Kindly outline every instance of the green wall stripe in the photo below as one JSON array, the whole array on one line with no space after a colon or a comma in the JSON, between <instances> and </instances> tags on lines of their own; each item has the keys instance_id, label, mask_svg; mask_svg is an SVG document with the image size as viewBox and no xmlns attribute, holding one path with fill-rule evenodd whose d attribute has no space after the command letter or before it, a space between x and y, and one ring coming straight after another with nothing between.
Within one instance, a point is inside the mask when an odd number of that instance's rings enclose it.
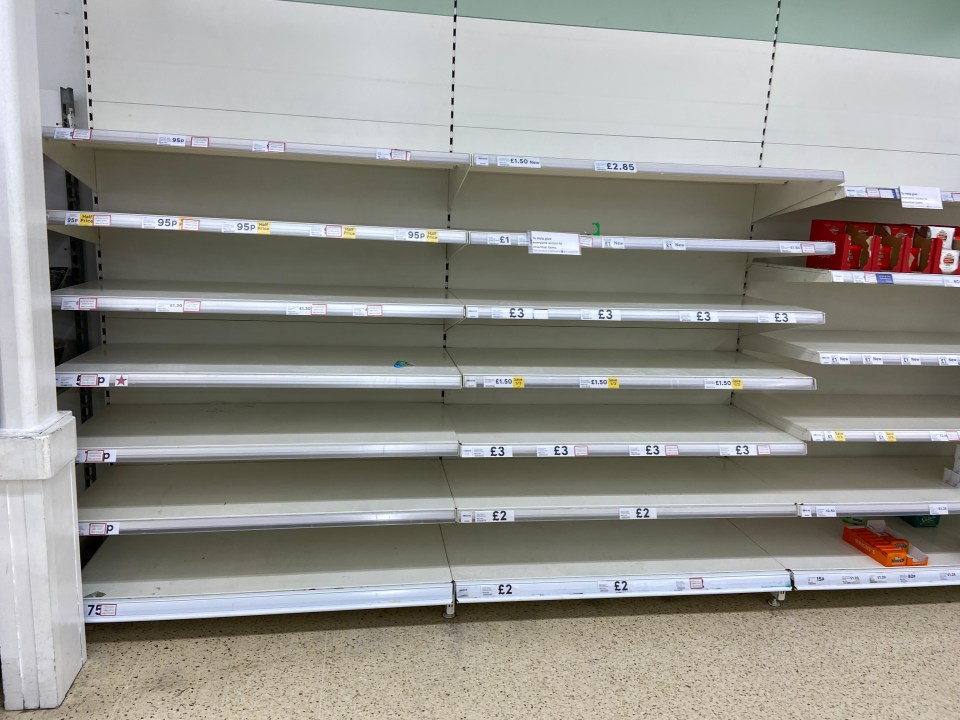
<instances>
[{"instance_id":1,"label":"green wall stripe","mask_svg":"<svg viewBox=\"0 0 960 720\"><path fill-rule=\"evenodd\" d=\"M782 0L778 38L779 42L946 57L960 58L960 0Z\"/></svg>"},{"instance_id":2,"label":"green wall stripe","mask_svg":"<svg viewBox=\"0 0 960 720\"><path fill-rule=\"evenodd\" d=\"M772 41L776 18L777 0L458 0L458 15L464 17L600 28L616 29Z\"/></svg>"},{"instance_id":3,"label":"green wall stripe","mask_svg":"<svg viewBox=\"0 0 960 720\"><path fill-rule=\"evenodd\" d=\"M438 15L453 17L453 0L286 0L289 1L360 8Z\"/></svg>"}]
</instances>

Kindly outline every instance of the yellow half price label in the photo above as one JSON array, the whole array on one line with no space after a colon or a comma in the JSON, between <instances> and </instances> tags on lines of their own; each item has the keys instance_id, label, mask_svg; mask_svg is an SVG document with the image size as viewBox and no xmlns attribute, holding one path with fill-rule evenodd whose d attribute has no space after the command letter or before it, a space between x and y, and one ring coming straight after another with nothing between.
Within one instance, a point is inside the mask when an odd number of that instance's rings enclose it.
<instances>
[{"instance_id":1,"label":"yellow half price label","mask_svg":"<svg viewBox=\"0 0 960 720\"><path fill-rule=\"evenodd\" d=\"M884 431L885 442L896 442L897 440L896 433L892 431Z\"/></svg>"},{"instance_id":2,"label":"yellow half price label","mask_svg":"<svg viewBox=\"0 0 960 720\"><path fill-rule=\"evenodd\" d=\"M271 232L271 225L269 221L258 221L256 225L256 234L265 234L269 235Z\"/></svg>"},{"instance_id":3,"label":"yellow half price label","mask_svg":"<svg viewBox=\"0 0 960 720\"><path fill-rule=\"evenodd\" d=\"M342 237L346 239L356 239L357 235L356 228L355 226L343 226L343 233Z\"/></svg>"},{"instance_id":4,"label":"yellow half price label","mask_svg":"<svg viewBox=\"0 0 960 720\"><path fill-rule=\"evenodd\" d=\"M435 243L439 242L439 230L427 230L426 235L426 242Z\"/></svg>"},{"instance_id":5,"label":"yellow half price label","mask_svg":"<svg viewBox=\"0 0 960 720\"><path fill-rule=\"evenodd\" d=\"M619 377L608 377L608 387L611 389L620 389Z\"/></svg>"},{"instance_id":6,"label":"yellow half price label","mask_svg":"<svg viewBox=\"0 0 960 720\"><path fill-rule=\"evenodd\" d=\"M513 376L512 381L512 385L514 389L522 389L525 387L524 376Z\"/></svg>"},{"instance_id":7,"label":"yellow half price label","mask_svg":"<svg viewBox=\"0 0 960 720\"><path fill-rule=\"evenodd\" d=\"M834 431L835 441L840 442L845 442L846 438L845 431Z\"/></svg>"},{"instance_id":8,"label":"yellow half price label","mask_svg":"<svg viewBox=\"0 0 960 720\"><path fill-rule=\"evenodd\" d=\"M743 390L743 382L742 378L738 377L732 377L732 390Z\"/></svg>"},{"instance_id":9,"label":"yellow half price label","mask_svg":"<svg viewBox=\"0 0 960 720\"><path fill-rule=\"evenodd\" d=\"M94 226L94 213L80 213L79 218L79 226Z\"/></svg>"}]
</instances>

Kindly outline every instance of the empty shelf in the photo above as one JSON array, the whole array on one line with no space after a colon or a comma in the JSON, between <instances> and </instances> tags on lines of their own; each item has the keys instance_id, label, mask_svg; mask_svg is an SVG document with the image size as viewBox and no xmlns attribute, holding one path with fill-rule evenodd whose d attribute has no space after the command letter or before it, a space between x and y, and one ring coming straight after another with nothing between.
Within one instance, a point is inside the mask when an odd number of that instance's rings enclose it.
<instances>
[{"instance_id":1,"label":"empty shelf","mask_svg":"<svg viewBox=\"0 0 960 720\"><path fill-rule=\"evenodd\" d=\"M77 461L82 463L207 461L328 458L345 457L395 457L456 455L458 447L455 436L444 417L440 404L372 403L334 403L328 404L292 403L288 404L137 405L110 405L79 428Z\"/></svg>"},{"instance_id":2,"label":"empty shelf","mask_svg":"<svg viewBox=\"0 0 960 720\"><path fill-rule=\"evenodd\" d=\"M633 294L619 293L597 294L545 291L541 292L465 290L452 290L453 294L466 305L466 318L517 320L562 320L694 323L720 323L823 324L825 313L736 296L701 296Z\"/></svg>"},{"instance_id":3,"label":"empty shelf","mask_svg":"<svg viewBox=\"0 0 960 720\"><path fill-rule=\"evenodd\" d=\"M515 389L524 388L641 389L757 390L761 389L812 390L816 387L813 378L732 352L642 351L615 350L450 348L449 353L462 373L464 387Z\"/></svg>"},{"instance_id":4,"label":"empty shelf","mask_svg":"<svg viewBox=\"0 0 960 720\"><path fill-rule=\"evenodd\" d=\"M444 460L444 469L457 506L459 522L494 523L546 520L649 520L673 518L762 517L794 517L797 511L797 499L803 495L794 489L768 486L761 477L726 459L681 459L651 467L622 458L600 458L582 462L553 464L530 458L506 460L495 465L452 459Z\"/></svg>"},{"instance_id":5,"label":"empty shelf","mask_svg":"<svg viewBox=\"0 0 960 720\"><path fill-rule=\"evenodd\" d=\"M115 466L98 473L97 482L78 496L80 535L110 535L221 530L238 530L349 525L378 525L453 522L455 514L454 504L438 460L417 459L387 462L375 460L337 460L297 462Z\"/></svg>"},{"instance_id":6,"label":"empty shelf","mask_svg":"<svg viewBox=\"0 0 960 720\"><path fill-rule=\"evenodd\" d=\"M752 395L737 395L734 401L737 406L757 417L802 439L817 442L842 442L846 441L877 442L911 441L916 442L958 442L960 438L960 397L892 395L882 396L757 393Z\"/></svg>"},{"instance_id":7,"label":"empty shelf","mask_svg":"<svg viewBox=\"0 0 960 720\"><path fill-rule=\"evenodd\" d=\"M960 287L960 275L948 275L917 273L898 273L830 270L761 263L754 263L750 268L748 274L748 288L755 283L802 283L806 282L860 284L925 286L934 287Z\"/></svg>"},{"instance_id":8,"label":"empty shelf","mask_svg":"<svg viewBox=\"0 0 960 720\"><path fill-rule=\"evenodd\" d=\"M63 310L111 311L123 312L303 316L319 319L327 317L401 318L463 318L463 304L443 290L408 288L349 288L218 283L129 281L120 280L100 283L86 283L55 291L52 296L53 308Z\"/></svg>"},{"instance_id":9,"label":"empty shelf","mask_svg":"<svg viewBox=\"0 0 960 720\"><path fill-rule=\"evenodd\" d=\"M225 138L164 133L120 131L101 129L43 127L44 153L89 186L95 188L94 156L97 151L150 151L192 155L214 155L255 158L366 164L399 167L428 167L446 169L469 164L471 158L468 154L388 148L374 148L291 142L282 140Z\"/></svg>"},{"instance_id":10,"label":"empty shelf","mask_svg":"<svg viewBox=\"0 0 960 720\"><path fill-rule=\"evenodd\" d=\"M468 603L558 599L762 592L782 592L790 589L790 574L727 520L699 520L683 522L647 523L615 523L599 521L567 524L549 523L524 523L502 526L458 524L441 526L458 602Z\"/></svg>"},{"instance_id":11,"label":"empty shelf","mask_svg":"<svg viewBox=\"0 0 960 720\"><path fill-rule=\"evenodd\" d=\"M940 528L914 528L894 517L885 521L889 530L906 539L918 549L929 555L928 566L885 567L842 540L843 523L840 519L808 521L797 519L756 519L731 521L786 568L792 571L796 590L848 589L903 586L960 585L960 536L953 518L942 518Z\"/></svg>"},{"instance_id":12,"label":"empty shelf","mask_svg":"<svg viewBox=\"0 0 960 720\"><path fill-rule=\"evenodd\" d=\"M148 535L110 538L83 569L84 616L90 622L201 618L404 606L447 605L452 601L452 583L438 526L417 526L276 530L253 533L215 533Z\"/></svg>"},{"instance_id":13,"label":"empty shelf","mask_svg":"<svg viewBox=\"0 0 960 720\"><path fill-rule=\"evenodd\" d=\"M758 421L749 415L729 406L618 406L451 405L446 408L459 440L461 457L482 458L527 457L575 458L591 456L614 456L629 457L805 455L805 445L789 435Z\"/></svg>"},{"instance_id":14,"label":"empty shelf","mask_svg":"<svg viewBox=\"0 0 960 720\"><path fill-rule=\"evenodd\" d=\"M492 468L489 464L450 459L442 461L457 508L459 522L516 522L534 520L648 520L686 518L761 517L825 517L849 515L897 515L960 512L960 490L942 483L943 458L772 458L761 463L733 460L683 459L650 467L622 459L602 459L548 466L533 459L506 460Z\"/></svg>"},{"instance_id":15,"label":"empty shelf","mask_svg":"<svg viewBox=\"0 0 960 720\"><path fill-rule=\"evenodd\" d=\"M443 349L421 348L370 348L201 345L157 345L120 343L100 346L57 367L57 385L69 387L253 387L455 389L461 387L461 375Z\"/></svg>"},{"instance_id":16,"label":"empty shelf","mask_svg":"<svg viewBox=\"0 0 960 720\"><path fill-rule=\"evenodd\" d=\"M795 329L741 337L741 349L828 365L853 365L960 366L960 335L882 331L874 332L839 330L817 330Z\"/></svg>"}]
</instances>

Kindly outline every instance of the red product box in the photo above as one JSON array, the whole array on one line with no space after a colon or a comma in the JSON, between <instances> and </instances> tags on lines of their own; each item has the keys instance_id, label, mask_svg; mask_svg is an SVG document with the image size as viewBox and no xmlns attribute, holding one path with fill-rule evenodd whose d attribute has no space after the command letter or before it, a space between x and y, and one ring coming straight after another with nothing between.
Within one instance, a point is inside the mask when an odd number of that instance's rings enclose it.
<instances>
[{"instance_id":1,"label":"red product box","mask_svg":"<svg viewBox=\"0 0 960 720\"><path fill-rule=\"evenodd\" d=\"M810 241L823 241L836 243L836 254L827 256L807 256L807 267L836 270L867 270L874 257L879 256L880 240L875 231L876 226L872 223L859 223L842 221L816 220L812 223Z\"/></svg>"},{"instance_id":2,"label":"red product box","mask_svg":"<svg viewBox=\"0 0 960 720\"><path fill-rule=\"evenodd\" d=\"M931 274L957 274L960 264L960 251L953 249L955 228L938 226L918 226L913 237L909 271Z\"/></svg>"},{"instance_id":3,"label":"red product box","mask_svg":"<svg viewBox=\"0 0 960 720\"><path fill-rule=\"evenodd\" d=\"M876 234L879 238L877 252L872 255L870 261L865 269L869 271L886 272L909 272L912 258L912 244L915 231L914 225L876 225Z\"/></svg>"}]
</instances>

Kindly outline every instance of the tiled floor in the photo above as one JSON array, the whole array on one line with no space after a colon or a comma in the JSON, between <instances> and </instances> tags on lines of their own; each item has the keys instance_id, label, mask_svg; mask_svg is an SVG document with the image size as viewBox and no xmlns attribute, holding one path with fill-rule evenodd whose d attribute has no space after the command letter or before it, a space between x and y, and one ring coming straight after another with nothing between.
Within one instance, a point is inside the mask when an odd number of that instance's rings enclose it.
<instances>
[{"instance_id":1,"label":"tiled floor","mask_svg":"<svg viewBox=\"0 0 960 720\"><path fill-rule=\"evenodd\" d=\"M31 713L30 720L89 718L103 720L160 718L203 719L395 718L567 720L576 718L765 719L845 720L863 718L927 720L960 718L960 588L806 593L791 594L783 607L773 610L757 595L463 606L456 621L443 620L435 608L89 627L89 661L61 709Z\"/></svg>"}]
</instances>

